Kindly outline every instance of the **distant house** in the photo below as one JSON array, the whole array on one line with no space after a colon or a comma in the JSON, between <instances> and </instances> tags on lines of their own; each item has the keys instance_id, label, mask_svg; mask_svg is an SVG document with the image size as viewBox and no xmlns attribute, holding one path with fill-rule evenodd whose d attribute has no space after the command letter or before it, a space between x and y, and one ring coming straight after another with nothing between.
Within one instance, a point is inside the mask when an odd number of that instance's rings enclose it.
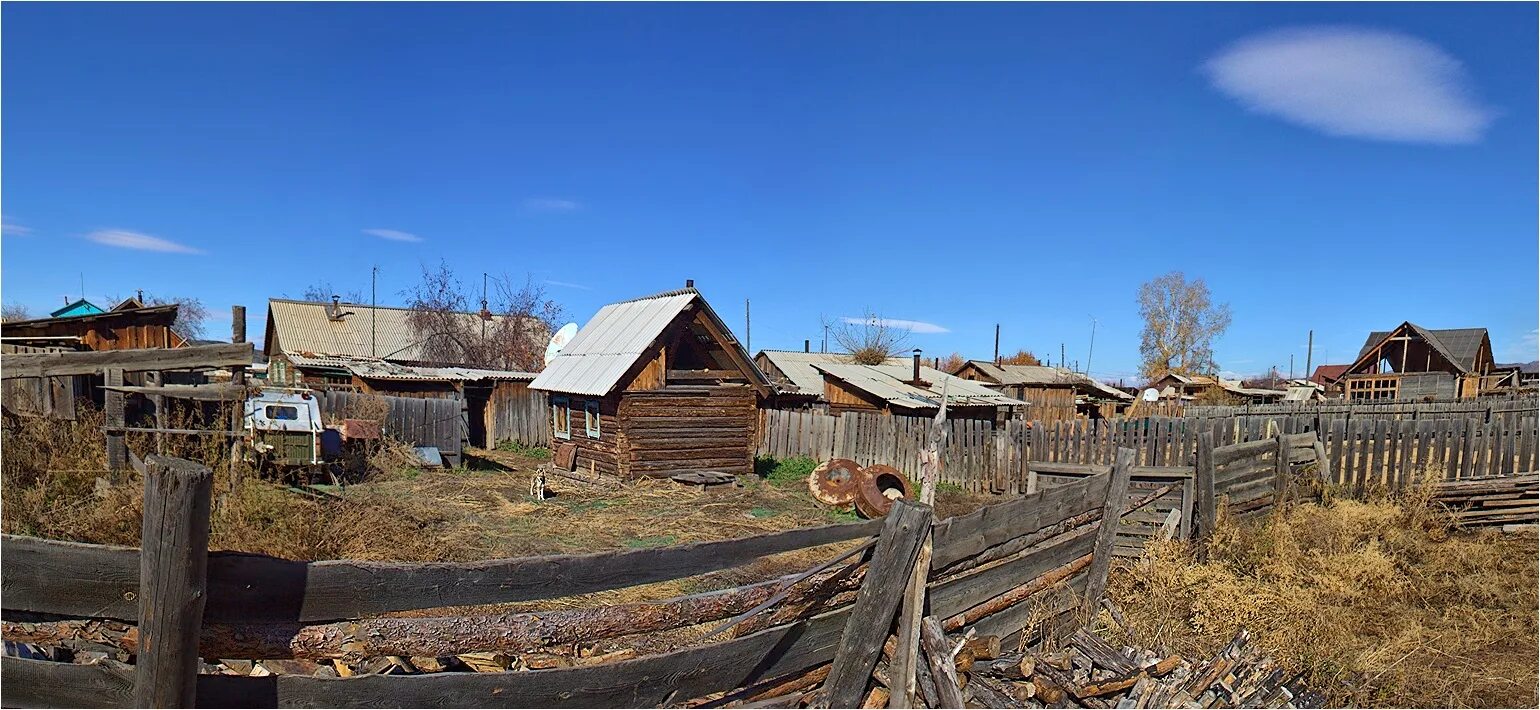
<instances>
[{"instance_id":1,"label":"distant house","mask_svg":"<svg viewBox=\"0 0 1540 710\"><path fill-rule=\"evenodd\" d=\"M174 304L146 307L135 301L125 303L110 311L103 311L84 301L78 301L62 310L73 310L77 314L4 323L0 325L0 340L11 344L38 346L60 346L72 349L96 351L153 348L178 348L187 346L187 340L173 329L179 307ZM81 303L90 308L77 307Z\"/></svg>"},{"instance_id":2,"label":"distant house","mask_svg":"<svg viewBox=\"0 0 1540 710\"><path fill-rule=\"evenodd\" d=\"M1522 386L1521 366L1499 366L1494 362L1490 340L1486 328L1469 328L1433 330L1404 322L1392 330L1372 332L1355 360L1340 378L1347 398L1351 401L1468 399L1484 395L1515 392Z\"/></svg>"},{"instance_id":3,"label":"distant house","mask_svg":"<svg viewBox=\"0 0 1540 710\"><path fill-rule=\"evenodd\" d=\"M1351 363L1347 364L1328 364L1318 365L1309 377L1309 381L1323 388L1326 393L1341 393L1340 380L1347 371Z\"/></svg>"},{"instance_id":4,"label":"distant house","mask_svg":"<svg viewBox=\"0 0 1540 710\"><path fill-rule=\"evenodd\" d=\"M758 422L758 401L775 395L770 382L700 293L691 287L605 306L589 320L529 386L548 393L553 437L560 463L565 463L564 447L570 446L572 469L621 478L666 477L691 471L712 471L745 476L752 473Z\"/></svg>"},{"instance_id":5,"label":"distant house","mask_svg":"<svg viewBox=\"0 0 1540 710\"><path fill-rule=\"evenodd\" d=\"M1237 380L1230 380L1208 375L1184 375L1173 372L1168 372L1149 384L1148 388L1156 390L1161 399L1179 401L1196 404L1230 405L1275 403L1283 400L1286 394L1283 390L1247 387Z\"/></svg>"},{"instance_id":6,"label":"distant house","mask_svg":"<svg viewBox=\"0 0 1540 710\"><path fill-rule=\"evenodd\" d=\"M104 310L87 300L82 298L67 304L59 309L55 310L50 313L50 318L64 318L87 315L92 315L104 313Z\"/></svg>"},{"instance_id":7,"label":"distant house","mask_svg":"<svg viewBox=\"0 0 1540 710\"><path fill-rule=\"evenodd\" d=\"M819 363L813 365L823 376L824 395L830 413L857 412L876 412L912 416L933 416L940 406L945 391L948 419L977 419L1001 422L1021 415L1028 402L1002 394L978 382L971 381L923 366L917 353L909 365L864 365L849 363Z\"/></svg>"},{"instance_id":8,"label":"distant house","mask_svg":"<svg viewBox=\"0 0 1540 710\"><path fill-rule=\"evenodd\" d=\"M982 360L969 360L952 373L957 377L976 382L1007 395L1030 403L1024 417L1030 420L1051 421L1084 417L1096 419L1114 416L1135 400L1134 396L1090 377L1064 368L1035 365L1002 365Z\"/></svg>"},{"instance_id":9,"label":"distant house","mask_svg":"<svg viewBox=\"0 0 1540 710\"><path fill-rule=\"evenodd\" d=\"M825 397L824 373L818 369L817 365L851 363L848 353L831 353L800 351L762 350L755 355L755 364L769 379L776 390L775 396L767 403L768 407L780 409L806 409L811 408L827 410L828 401ZM884 365L901 366L908 364L908 359L895 357L886 359Z\"/></svg>"}]
</instances>

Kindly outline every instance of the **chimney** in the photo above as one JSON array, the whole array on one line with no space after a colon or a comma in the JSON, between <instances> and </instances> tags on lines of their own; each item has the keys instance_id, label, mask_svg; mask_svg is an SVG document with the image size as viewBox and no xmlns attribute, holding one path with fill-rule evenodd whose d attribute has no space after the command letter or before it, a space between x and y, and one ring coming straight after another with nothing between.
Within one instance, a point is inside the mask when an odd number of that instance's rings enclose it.
<instances>
[{"instance_id":1,"label":"chimney","mask_svg":"<svg viewBox=\"0 0 1540 710\"><path fill-rule=\"evenodd\" d=\"M685 286L687 288L694 288L694 283L693 279L686 279Z\"/></svg>"},{"instance_id":2,"label":"chimney","mask_svg":"<svg viewBox=\"0 0 1540 710\"><path fill-rule=\"evenodd\" d=\"M805 339L804 344L804 353L810 353L810 339Z\"/></svg>"},{"instance_id":3,"label":"chimney","mask_svg":"<svg viewBox=\"0 0 1540 710\"><path fill-rule=\"evenodd\" d=\"M136 292L136 300L142 304L144 299L142 289L138 289Z\"/></svg>"},{"instance_id":4,"label":"chimney","mask_svg":"<svg viewBox=\"0 0 1540 710\"><path fill-rule=\"evenodd\" d=\"M921 382L920 369L921 371L921 349L915 348L913 351L913 381L916 385Z\"/></svg>"},{"instance_id":5,"label":"chimney","mask_svg":"<svg viewBox=\"0 0 1540 710\"><path fill-rule=\"evenodd\" d=\"M329 320L336 321L342 320L342 315L340 307L340 297L337 295L333 295L331 304L327 308L327 316Z\"/></svg>"}]
</instances>

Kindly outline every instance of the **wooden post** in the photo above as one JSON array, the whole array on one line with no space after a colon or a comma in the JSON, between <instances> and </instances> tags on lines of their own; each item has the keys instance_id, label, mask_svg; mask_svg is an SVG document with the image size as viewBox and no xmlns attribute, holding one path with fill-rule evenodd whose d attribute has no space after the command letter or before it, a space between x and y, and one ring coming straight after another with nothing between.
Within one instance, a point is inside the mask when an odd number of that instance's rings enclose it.
<instances>
[{"instance_id":1,"label":"wooden post","mask_svg":"<svg viewBox=\"0 0 1540 710\"><path fill-rule=\"evenodd\" d=\"M1101 522L1097 534L1086 590L1085 609L1094 615L1105 591L1118 525L1125 507L1135 453L1133 449L1120 448L1117 453L1106 495Z\"/></svg>"},{"instance_id":2,"label":"wooden post","mask_svg":"<svg viewBox=\"0 0 1540 710\"><path fill-rule=\"evenodd\" d=\"M150 455L146 461L138 617L139 642L134 689L134 706L149 708L194 707L199 656L198 643L206 596L207 549L212 478L209 468L186 460Z\"/></svg>"},{"instance_id":3,"label":"wooden post","mask_svg":"<svg viewBox=\"0 0 1540 710\"><path fill-rule=\"evenodd\" d=\"M242 305L234 305L232 308L232 343L242 343L246 342L246 307Z\"/></svg>"},{"instance_id":4,"label":"wooden post","mask_svg":"<svg viewBox=\"0 0 1540 710\"><path fill-rule=\"evenodd\" d=\"M1275 468L1274 491L1273 506L1280 506L1286 499L1290 472L1289 453L1289 447L1284 434L1280 432L1277 437Z\"/></svg>"},{"instance_id":5,"label":"wooden post","mask_svg":"<svg viewBox=\"0 0 1540 710\"><path fill-rule=\"evenodd\" d=\"M936 688L936 694L934 708L961 709L965 707L962 690L956 672L951 651L951 645L944 633L940 621L934 616L925 616L921 623L921 638L929 666Z\"/></svg>"},{"instance_id":6,"label":"wooden post","mask_svg":"<svg viewBox=\"0 0 1540 710\"><path fill-rule=\"evenodd\" d=\"M900 498L889 512L872 557L866 577L859 591L836 651L821 707L854 708L860 704L884 643L891 629L921 546L931 527L932 509L928 506L911 504Z\"/></svg>"},{"instance_id":7,"label":"wooden post","mask_svg":"<svg viewBox=\"0 0 1540 710\"><path fill-rule=\"evenodd\" d=\"M890 672L895 684L888 700L888 708L913 708L919 668L920 623L925 604L925 584L929 572L932 550L932 540L928 529L905 589L896 634L898 642L890 662ZM937 414L928 427L928 446L920 455L921 481L920 503L927 506L933 505L936 487L944 467L943 457L947 439L946 405L948 384L944 381L942 387L942 400Z\"/></svg>"},{"instance_id":8,"label":"wooden post","mask_svg":"<svg viewBox=\"0 0 1540 710\"><path fill-rule=\"evenodd\" d=\"M1199 433L1194 476L1197 509L1197 535L1199 540L1206 540L1213 532L1217 518L1215 486L1215 473L1213 461L1214 438L1212 432L1203 431Z\"/></svg>"},{"instance_id":9,"label":"wooden post","mask_svg":"<svg viewBox=\"0 0 1540 710\"><path fill-rule=\"evenodd\" d=\"M108 428L105 437L107 464L114 480L119 480L119 473L129 467L125 437L121 429L125 424L125 396L121 391L107 390L105 394L105 423ZM124 371L120 368L108 368L103 372L104 384L108 386L122 386L124 382Z\"/></svg>"}]
</instances>

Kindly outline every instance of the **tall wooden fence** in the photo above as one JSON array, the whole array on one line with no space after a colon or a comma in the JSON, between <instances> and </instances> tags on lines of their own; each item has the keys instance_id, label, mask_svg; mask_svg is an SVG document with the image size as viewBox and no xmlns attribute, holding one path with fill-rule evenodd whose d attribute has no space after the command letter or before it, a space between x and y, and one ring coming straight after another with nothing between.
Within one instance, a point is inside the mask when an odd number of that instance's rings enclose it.
<instances>
[{"instance_id":1,"label":"tall wooden fence","mask_svg":"<svg viewBox=\"0 0 1540 710\"><path fill-rule=\"evenodd\" d=\"M1208 406L1190 405L1180 412L1181 416L1200 418L1302 417L1314 420L1316 429L1324 429L1328 422L1336 420L1375 419L1409 420L1478 418L1482 421L1505 420L1536 414L1540 409L1540 400L1533 396L1496 397L1467 400L1431 402L1400 401L1347 403L1338 401L1227 406Z\"/></svg>"},{"instance_id":2,"label":"tall wooden fence","mask_svg":"<svg viewBox=\"0 0 1540 710\"><path fill-rule=\"evenodd\" d=\"M320 390L322 413L344 413L363 410L373 406L371 400L383 401L387 408L383 429L386 436L417 446L437 447L446 464L453 466L459 465L463 447L469 436L468 415L463 397L443 398L402 397L329 390Z\"/></svg>"},{"instance_id":3,"label":"tall wooden fence","mask_svg":"<svg viewBox=\"0 0 1540 710\"><path fill-rule=\"evenodd\" d=\"M108 661L87 665L8 657L0 667L5 706L182 707L642 707L673 705L725 691L742 700L829 665L825 689L835 706L854 706L861 699L927 534L934 543L915 609L926 609L945 634L1000 636L1007 646L1065 620L1079 607L1096 608L1115 546L1114 532L1151 501L1152 494L1129 489L1130 463L934 523L929 508L899 501L886 519L665 548L454 563L312 562L206 551L211 475L195 465L152 457L146 477L144 550L3 536L5 640L55 644L138 623L138 633L117 633L115 643L137 653L135 666ZM721 619L736 633L722 640L623 661L585 663L539 671L326 677L287 675L260 677L199 674L199 658L259 659L450 655L475 651L523 653L634 634L665 632ZM379 618L392 612L552 599L700 575L751 563L767 555L843 542L858 546L801 575L686 597L619 608L557 609L510 616Z\"/></svg>"},{"instance_id":4,"label":"tall wooden fence","mask_svg":"<svg viewBox=\"0 0 1540 710\"><path fill-rule=\"evenodd\" d=\"M495 387L489 400L486 418L488 439L487 446L494 447L501 442L510 441L529 446L549 447L551 442L550 411L546 392L527 390L506 390Z\"/></svg>"},{"instance_id":5,"label":"tall wooden fence","mask_svg":"<svg viewBox=\"0 0 1540 710\"><path fill-rule=\"evenodd\" d=\"M1377 482L1396 490L1420 475L1457 479L1540 471L1540 444L1536 440L1537 412L1515 413L1484 420L1475 416L1399 419L1381 417L1321 419L1304 413L1222 418L1167 417L996 424L974 420L947 421L948 437L942 480L972 492L1023 493L1033 490L1028 462L1110 465L1116 448L1133 448L1137 467L1192 467L1200 433L1209 432L1217 447L1258 441L1282 435L1318 432L1335 482L1359 486ZM887 464L914 476L920 450L924 448L930 419L849 413L837 417L811 412L765 410L761 421L759 454L772 457L851 458L862 465Z\"/></svg>"}]
</instances>

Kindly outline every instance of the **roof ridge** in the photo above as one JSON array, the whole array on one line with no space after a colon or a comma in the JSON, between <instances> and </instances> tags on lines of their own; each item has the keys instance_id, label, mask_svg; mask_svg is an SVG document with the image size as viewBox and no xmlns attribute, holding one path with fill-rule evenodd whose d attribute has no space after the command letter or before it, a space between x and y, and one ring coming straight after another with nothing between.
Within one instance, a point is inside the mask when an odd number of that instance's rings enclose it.
<instances>
[{"instance_id":1,"label":"roof ridge","mask_svg":"<svg viewBox=\"0 0 1540 710\"><path fill-rule=\"evenodd\" d=\"M693 287L685 287L629 299L615 302L609 305L625 303L632 303L689 294L697 296L701 295L699 291Z\"/></svg>"},{"instance_id":2,"label":"roof ridge","mask_svg":"<svg viewBox=\"0 0 1540 710\"><path fill-rule=\"evenodd\" d=\"M373 305L339 300L338 305L383 310L404 311L409 312L415 310L409 306ZM269 298L268 303L284 303L298 305L309 305L325 307L332 305L330 301L312 301L300 299L276 298ZM480 317L480 311L450 311L455 314L476 317ZM507 314L492 312L493 318L503 318L514 317Z\"/></svg>"}]
</instances>

